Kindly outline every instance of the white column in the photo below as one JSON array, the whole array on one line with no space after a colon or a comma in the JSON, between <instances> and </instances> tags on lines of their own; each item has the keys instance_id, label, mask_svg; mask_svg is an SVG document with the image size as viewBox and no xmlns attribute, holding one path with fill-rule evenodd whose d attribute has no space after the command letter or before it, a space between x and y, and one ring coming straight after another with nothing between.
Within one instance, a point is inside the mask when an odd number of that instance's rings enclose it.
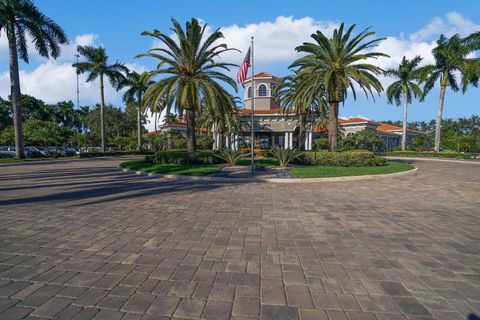
<instances>
[{"instance_id":1,"label":"white column","mask_svg":"<svg viewBox=\"0 0 480 320\"><path fill-rule=\"evenodd\" d=\"M289 148L293 148L293 132L289 132Z\"/></svg>"},{"instance_id":2,"label":"white column","mask_svg":"<svg viewBox=\"0 0 480 320\"><path fill-rule=\"evenodd\" d=\"M307 141L306 150L312 150L312 133L313 132L309 131L307 133Z\"/></svg>"},{"instance_id":3,"label":"white column","mask_svg":"<svg viewBox=\"0 0 480 320\"><path fill-rule=\"evenodd\" d=\"M290 147L288 145L289 141L289 133L287 132L285 132L284 144L284 148L287 149Z\"/></svg>"}]
</instances>

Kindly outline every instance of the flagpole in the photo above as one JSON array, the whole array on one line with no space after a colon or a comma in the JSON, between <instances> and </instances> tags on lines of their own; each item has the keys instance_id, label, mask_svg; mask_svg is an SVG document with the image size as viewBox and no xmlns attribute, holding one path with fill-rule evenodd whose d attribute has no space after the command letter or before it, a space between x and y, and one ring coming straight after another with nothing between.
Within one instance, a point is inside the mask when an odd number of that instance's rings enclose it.
<instances>
[{"instance_id":1,"label":"flagpole","mask_svg":"<svg viewBox=\"0 0 480 320\"><path fill-rule=\"evenodd\" d=\"M252 88L251 112L251 173L253 174L255 173L254 160L254 121L255 99L255 92L254 71L254 38L252 35L251 40L251 66L252 84L251 88Z\"/></svg>"}]
</instances>

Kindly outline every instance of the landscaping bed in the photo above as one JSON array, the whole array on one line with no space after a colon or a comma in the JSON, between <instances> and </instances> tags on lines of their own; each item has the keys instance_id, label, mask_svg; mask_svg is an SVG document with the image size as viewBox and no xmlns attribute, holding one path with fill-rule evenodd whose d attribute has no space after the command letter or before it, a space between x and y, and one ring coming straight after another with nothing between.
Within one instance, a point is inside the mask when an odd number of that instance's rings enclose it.
<instances>
[{"instance_id":1,"label":"landscaping bed","mask_svg":"<svg viewBox=\"0 0 480 320\"><path fill-rule=\"evenodd\" d=\"M300 152L293 163L287 167L280 167L278 158L267 158L255 159L257 170L256 177L274 177L283 179L298 178L343 177L350 176L375 175L394 173L411 170L415 167L407 163L387 161L381 157L375 156L372 152L362 151L330 153L321 151L317 152ZM246 156L238 158L233 165L228 165L222 158L221 152L206 150L201 150L194 153L189 153L184 150L169 150L156 153L152 156L147 156L145 160L130 161L122 164L123 168L150 173L169 174L193 176L208 176L232 178L237 177L252 177L247 169L251 160ZM231 150L232 156L239 156Z\"/></svg>"},{"instance_id":2,"label":"landscaping bed","mask_svg":"<svg viewBox=\"0 0 480 320\"><path fill-rule=\"evenodd\" d=\"M410 164L398 162L388 161L385 166L362 167L350 167L328 166L299 166L291 168L290 173L293 178L309 178L332 177L354 176L371 175L376 175L400 172L414 169L414 166Z\"/></svg>"},{"instance_id":3,"label":"landscaping bed","mask_svg":"<svg viewBox=\"0 0 480 320\"><path fill-rule=\"evenodd\" d=\"M155 164L151 162L143 160L132 161L123 163L120 165L124 168L139 171L143 171L148 173L171 174L191 176L204 176L212 174L220 171L220 167L213 165L188 165L166 164Z\"/></svg>"}]
</instances>

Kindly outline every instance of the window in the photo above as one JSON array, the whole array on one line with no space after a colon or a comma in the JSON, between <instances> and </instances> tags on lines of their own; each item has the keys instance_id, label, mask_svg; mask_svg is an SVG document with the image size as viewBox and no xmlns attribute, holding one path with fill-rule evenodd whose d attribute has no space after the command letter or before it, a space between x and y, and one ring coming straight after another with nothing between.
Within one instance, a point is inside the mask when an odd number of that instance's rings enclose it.
<instances>
[{"instance_id":1,"label":"window","mask_svg":"<svg viewBox=\"0 0 480 320\"><path fill-rule=\"evenodd\" d=\"M267 96L267 89L266 85L262 84L260 86L259 84L258 91L258 95L262 97Z\"/></svg>"},{"instance_id":2,"label":"window","mask_svg":"<svg viewBox=\"0 0 480 320\"><path fill-rule=\"evenodd\" d=\"M247 90L247 98L251 98L252 96L252 88L250 85Z\"/></svg>"},{"instance_id":3,"label":"window","mask_svg":"<svg viewBox=\"0 0 480 320\"><path fill-rule=\"evenodd\" d=\"M274 96L275 90L277 86L273 84L271 86L271 96Z\"/></svg>"}]
</instances>

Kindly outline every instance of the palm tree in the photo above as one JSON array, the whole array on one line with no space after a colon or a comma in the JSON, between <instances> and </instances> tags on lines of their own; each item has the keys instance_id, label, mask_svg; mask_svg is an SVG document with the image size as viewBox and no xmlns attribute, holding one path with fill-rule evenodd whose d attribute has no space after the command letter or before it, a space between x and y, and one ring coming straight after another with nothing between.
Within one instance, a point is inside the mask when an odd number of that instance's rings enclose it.
<instances>
[{"instance_id":1,"label":"palm tree","mask_svg":"<svg viewBox=\"0 0 480 320\"><path fill-rule=\"evenodd\" d=\"M174 113L168 112L167 113L164 118L164 122L167 123L172 123L178 121L178 115Z\"/></svg>"},{"instance_id":2,"label":"palm tree","mask_svg":"<svg viewBox=\"0 0 480 320\"><path fill-rule=\"evenodd\" d=\"M403 114L402 136L401 147L403 152L406 148L407 122L407 114L408 104L412 102L412 97L423 99L423 93L419 86L419 82L423 81L430 67L418 67L422 60L421 56L417 56L410 60L403 57L402 61L396 69L390 69L385 71L385 75L398 79L389 86L386 91L388 103L392 104L395 102L397 106L401 105L402 94L403 96L404 109Z\"/></svg>"},{"instance_id":3,"label":"palm tree","mask_svg":"<svg viewBox=\"0 0 480 320\"><path fill-rule=\"evenodd\" d=\"M383 71L378 67L364 60L389 56L385 54L368 50L376 46L383 38L364 41L375 34L367 28L351 39L350 38L355 25L350 26L344 34L344 24L342 23L339 28L334 30L331 39L319 31L311 35L315 43L306 42L296 48L297 52L305 53L306 55L296 60L290 67L298 67L301 72L310 73L310 81L314 81L318 84L322 83L325 89L327 101L329 105L329 119L328 126L330 150L337 151L338 129L338 111L339 103L344 101L347 95L347 88L351 89L354 99L356 99L355 84L368 96L370 94L374 99L373 90L379 93L384 89L377 77Z\"/></svg>"},{"instance_id":4,"label":"palm tree","mask_svg":"<svg viewBox=\"0 0 480 320\"><path fill-rule=\"evenodd\" d=\"M299 150L305 150L305 142L306 120L309 114L324 114L327 108L327 104L325 98L325 91L322 82L311 81L309 73L296 72L294 75L284 77L280 85L275 88L275 98L282 108L283 112L286 113L292 112L299 116L299 124L298 147Z\"/></svg>"},{"instance_id":5,"label":"palm tree","mask_svg":"<svg viewBox=\"0 0 480 320\"><path fill-rule=\"evenodd\" d=\"M137 108L137 152L142 150L142 109L142 98L144 93L147 89L153 82L149 73L143 72L145 73L140 74L134 71L130 71L132 72L128 72L126 77L119 87L120 88L128 87L123 96L123 101L126 103L132 103L136 104Z\"/></svg>"},{"instance_id":6,"label":"palm tree","mask_svg":"<svg viewBox=\"0 0 480 320\"><path fill-rule=\"evenodd\" d=\"M9 49L10 78L11 88L11 97L13 108L13 114L15 138L16 158L24 158L22 131L21 98L18 57L28 64L29 60L26 36L28 32L33 42L36 50L41 56L57 58L61 52L60 44L65 44L69 42L62 28L51 19L47 17L29 0L0 0L0 31L5 30L7 37Z\"/></svg>"},{"instance_id":7,"label":"palm tree","mask_svg":"<svg viewBox=\"0 0 480 320\"><path fill-rule=\"evenodd\" d=\"M433 88L438 79L440 80L440 93L436 123L435 134L435 151L439 153L440 147L441 126L444 103L445 93L448 86L455 92L459 90L459 85L456 74L460 75L462 79L461 81L462 91L465 92L469 84L477 86L480 73L480 60L477 58L469 58L470 54L480 49L480 31L463 38L457 34L448 39L442 34L437 41L437 46L432 50L435 61L435 65L430 65L430 74L425 83L424 96Z\"/></svg>"},{"instance_id":8,"label":"palm tree","mask_svg":"<svg viewBox=\"0 0 480 320\"><path fill-rule=\"evenodd\" d=\"M121 63L117 61L117 62L111 65L108 64L108 57L104 48L103 47L85 46L78 46L77 49L78 52L85 60L73 64L73 67L76 68L78 74L89 73L87 80L88 83L99 78L100 86L100 95L101 99L100 110L100 123L101 145L102 152L105 152L105 115L104 78L105 76L114 88L118 90L121 83L125 81L124 72L125 74L130 70Z\"/></svg>"},{"instance_id":9,"label":"palm tree","mask_svg":"<svg viewBox=\"0 0 480 320\"><path fill-rule=\"evenodd\" d=\"M152 49L148 52L140 55L156 58L161 61L152 75L160 75L165 76L147 89L144 98L146 104L153 105L166 95L169 101L175 101L175 106L178 111L186 110L187 130L187 151L194 152L196 147L195 136L195 114L200 111L202 100L205 99L210 108L216 109L219 114L224 115L232 112L231 105L223 105L218 102L229 98L229 93L220 85L219 81L227 84L237 91L237 86L234 80L220 71L224 70L229 71L229 67L236 65L217 61L221 54L234 49L228 48L226 44L217 43L223 36L219 29L214 30L209 36L204 35L207 25L201 26L196 18L186 23L185 31L176 20L172 19L174 33L178 40L176 41L167 35L157 30L141 33L159 39L165 47Z\"/></svg>"},{"instance_id":10,"label":"palm tree","mask_svg":"<svg viewBox=\"0 0 480 320\"><path fill-rule=\"evenodd\" d=\"M225 135L227 133L228 141L230 142L228 147L231 147L231 134L240 130L242 125L240 116L238 111L238 107L242 102L240 98L230 95L229 99L224 100L221 104L229 104L233 111L225 114L220 113L214 108L210 108L205 99L203 102L200 115L198 119L198 124L203 127L207 128L207 132L210 131L210 128L214 128L215 133L219 133L219 140L217 144L218 149L224 149Z\"/></svg>"}]
</instances>

